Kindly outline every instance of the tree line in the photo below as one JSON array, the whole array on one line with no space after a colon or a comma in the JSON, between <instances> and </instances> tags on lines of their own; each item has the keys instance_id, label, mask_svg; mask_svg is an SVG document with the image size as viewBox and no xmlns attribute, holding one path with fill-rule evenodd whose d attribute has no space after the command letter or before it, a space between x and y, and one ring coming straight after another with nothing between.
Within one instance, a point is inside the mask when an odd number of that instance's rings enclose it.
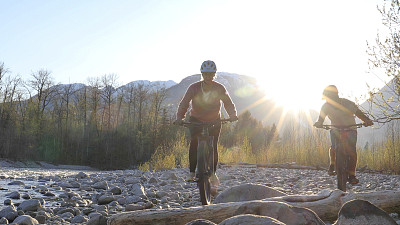
<instances>
[{"instance_id":1,"label":"tree line","mask_svg":"<svg viewBox=\"0 0 400 225\"><path fill-rule=\"evenodd\" d=\"M105 75L101 77L88 79L88 84L55 85L54 80L50 72L44 69L32 73L31 80L25 81L16 76L12 76L7 68L1 62L0 67L0 94L1 98L0 107L0 138L0 157L21 160L42 160L57 163L64 163L88 165L103 168L121 168L140 163L149 159L154 149L171 139L168 130L171 126L166 126L168 118L167 109L162 105L166 92L165 88L153 90L143 84L129 85L117 90L117 76L113 74Z\"/></svg>"},{"instance_id":2,"label":"tree line","mask_svg":"<svg viewBox=\"0 0 400 225\"><path fill-rule=\"evenodd\" d=\"M26 160L45 161L54 163L86 165L102 169L118 169L142 167L149 169L158 169L188 166L188 147L189 141L187 130L170 124L174 119L176 109L164 104L168 93L165 88L152 88L142 83L132 83L119 88L116 74L105 75L95 78L89 78L87 84L74 84L64 85L56 84L50 72L46 70L40 70L32 73L30 80L25 81L17 76L12 76L4 64L0 62L0 157L17 160ZM239 121L222 126L219 146L221 163L251 162L258 163L270 162L274 163L295 162L299 164L325 167L329 164L328 151L330 144L328 132L303 125L309 123L310 117L307 113L292 114L283 125L266 125L252 116L248 110L239 115ZM398 146L400 125L394 123L387 132L387 141L370 144L359 150L359 166L367 166L375 169L388 170L399 173L400 150Z\"/></svg>"}]
</instances>

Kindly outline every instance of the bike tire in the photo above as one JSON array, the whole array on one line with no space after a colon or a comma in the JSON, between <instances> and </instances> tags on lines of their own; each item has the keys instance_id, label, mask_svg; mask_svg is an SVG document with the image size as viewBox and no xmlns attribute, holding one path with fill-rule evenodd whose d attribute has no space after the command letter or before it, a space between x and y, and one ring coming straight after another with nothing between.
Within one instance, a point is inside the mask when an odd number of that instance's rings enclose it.
<instances>
[{"instance_id":1,"label":"bike tire","mask_svg":"<svg viewBox=\"0 0 400 225\"><path fill-rule=\"evenodd\" d=\"M211 202L211 186L209 178L209 161L207 156L209 155L209 147L207 141L203 140L202 140L198 142L197 156L197 160L198 178L198 182L197 182L199 190L200 196L200 198L202 205L209 205Z\"/></svg>"},{"instance_id":2,"label":"bike tire","mask_svg":"<svg viewBox=\"0 0 400 225\"><path fill-rule=\"evenodd\" d=\"M342 145L340 144L336 149L336 164L335 162L336 167L337 179L337 183L338 189L343 190L341 191L346 192L346 186L348 179L348 172L347 168L348 162L348 156L346 155Z\"/></svg>"}]
</instances>

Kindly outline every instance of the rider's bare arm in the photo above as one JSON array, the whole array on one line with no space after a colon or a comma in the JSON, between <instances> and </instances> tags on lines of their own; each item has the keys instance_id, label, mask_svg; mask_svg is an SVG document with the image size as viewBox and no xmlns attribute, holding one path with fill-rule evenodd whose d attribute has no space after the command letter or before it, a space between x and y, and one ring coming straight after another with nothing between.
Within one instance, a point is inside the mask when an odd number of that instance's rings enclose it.
<instances>
[{"instance_id":1,"label":"rider's bare arm","mask_svg":"<svg viewBox=\"0 0 400 225\"><path fill-rule=\"evenodd\" d=\"M180 102L178 108L176 116L176 121L181 120L184 118L187 111L189 107L190 103L190 102L192 99L194 94L192 85L191 87L190 85L186 92L184 96Z\"/></svg>"},{"instance_id":2,"label":"rider's bare arm","mask_svg":"<svg viewBox=\"0 0 400 225\"><path fill-rule=\"evenodd\" d=\"M355 114L357 117L363 121L366 127L369 126L373 125L373 124L372 120L365 115L360 109L357 109L356 113Z\"/></svg>"}]
</instances>

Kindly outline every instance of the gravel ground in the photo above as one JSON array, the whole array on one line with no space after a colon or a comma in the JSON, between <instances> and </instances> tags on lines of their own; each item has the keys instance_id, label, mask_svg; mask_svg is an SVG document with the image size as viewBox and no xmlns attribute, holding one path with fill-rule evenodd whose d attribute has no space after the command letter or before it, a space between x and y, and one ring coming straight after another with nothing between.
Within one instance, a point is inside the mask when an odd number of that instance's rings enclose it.
<instances>
[{"instance_id":1,"label":"gravel ground","mask_svg":"<svg viewBox=\"0 0 400 225\"><path fill-rule=\"evenodd\" d=\"M126 211L138 210L150 208L154 209L199 206L199 197L196 184L184 182L184 179L188 173L188 169L177 169L153 172L145 172L137 170L100 171L90 170L24 168L0 168L0 201L5 204L0 206L0 216L10 207L9 203L13 204L18 215L25 214L35 218L40 222L45 222L53 224L85 223L98 224L103 224L106 219L113 215ZM326 171L320 170L269 168L257 167L253 165L241 165L239 166L224 166L217 171L221 183L218 189L219 192L236 185L247 183L252 183L266 185L290 195L311 195L336 189L336 178L328 176ZM357 173L360 184L348 187L350 192L369 192L387 190L400 190L400 176L371 173ZM20 203L37 198L41 204L32 210L22 210ZM393 217L397 217L396 213Z\"/></svg>"}]
</instances>

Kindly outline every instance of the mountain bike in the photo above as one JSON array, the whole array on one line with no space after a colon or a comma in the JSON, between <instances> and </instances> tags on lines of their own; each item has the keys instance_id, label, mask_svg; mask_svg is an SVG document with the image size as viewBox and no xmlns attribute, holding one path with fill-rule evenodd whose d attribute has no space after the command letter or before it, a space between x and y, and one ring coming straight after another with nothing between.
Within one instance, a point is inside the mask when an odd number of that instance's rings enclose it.
<instances>
[{"instance_id":1,"label":"mountain bike","mask_svg":"<svg viewBox=\"0 0 400 225\"><path fill-rule=\"evenodd\" d=\"M185 122L181 125L188 128L193 127L197 127L201 128L201 132L198 137L197 156L197 162L196 177L195 181L199 189L200 198L202 205L209 205L211 201L211 188L210 177L215 170L214 168L214 156L213 152L214 148L214 137L209 135L209 128L219 124L227 123L230 119L222 119L211 122Z\"/></svg>"},{"instance_id":2,"label":"mountain bike","mask_svg":"<svg viewBox=\"0 0 400 225\"><path fill-rule=\"evenodd\" d=\"M334 129L338 130L338 139L335 145L335 169L337 177L337 184L338 188L344 192L346 192L346 185L349 178L348 170L350 157L348 153L352 149L348 149L348 146L345 146L347 136L349 131L351 131L355 128L361 128L365 123L359 123L361 124L356 124L348 126L327 125L323 125L322 128L328 130Z\"/></svg>"}]
</instances>

